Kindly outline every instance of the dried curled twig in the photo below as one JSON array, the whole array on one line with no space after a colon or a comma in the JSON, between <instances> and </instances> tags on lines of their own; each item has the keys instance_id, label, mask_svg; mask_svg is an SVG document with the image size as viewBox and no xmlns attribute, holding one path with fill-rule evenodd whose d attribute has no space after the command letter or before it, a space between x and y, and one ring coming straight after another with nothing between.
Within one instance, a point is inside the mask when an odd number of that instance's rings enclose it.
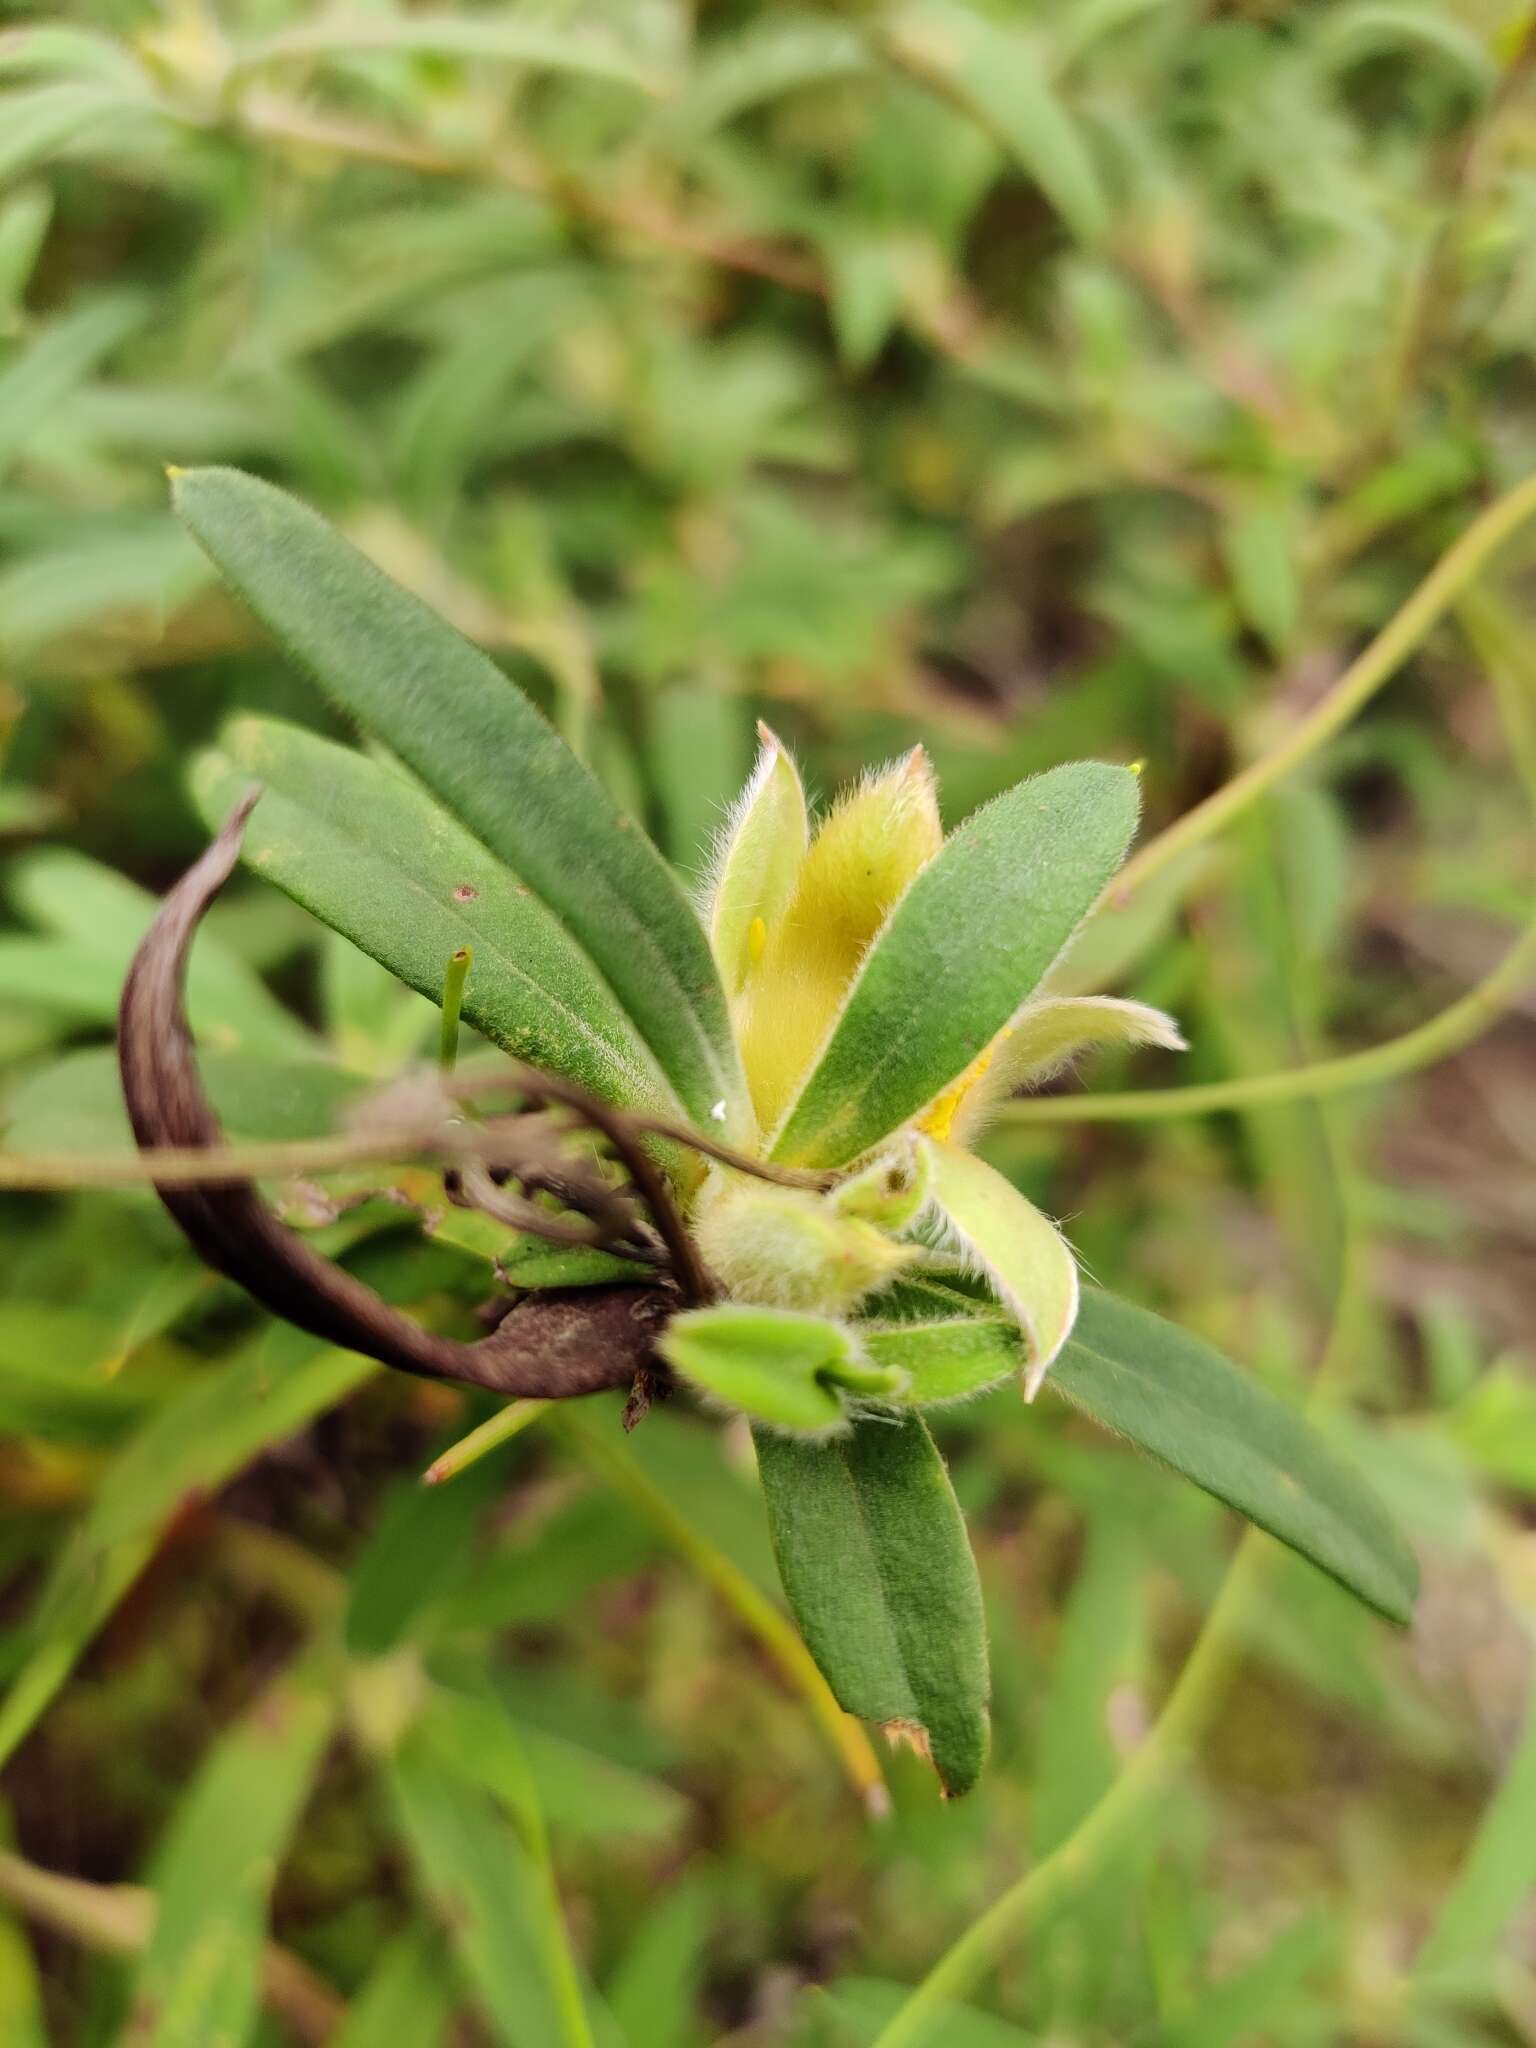
<instances>
[{"instance_id":1,"label":"dried curled twig","mask_svg":"<svg viewBox=\"0 0 1536 2048\"><path fill-rule=\"evenodd\" d=\"M544 1108L557 1103L586 1123L612 1148L656 1229L670 1269L671 1286L632 1284L544 1292L517 1303L490 1335L470 1344L427 1332L286 1228L247 1179L184 1185L155 1182L161 1201L203 1259L279 1316L323 1338L402 1370L525 1397L560 1398L655 1380L655 1339L675 1308L709 1298L711 1286L661 1173L621 1113L565 1082L530 1073L518 1083L524 1101ZM130 1120L140 1148L218 1148L225 1137L202 1087L184 1007L184 966L197 926L237 861L245 823L261 791L255 787L244 796L210 847L167 896L130 967L119 1011L119 1061ZM518 1205L525 1228L531 1219L567 1241L615 1241L628 1254L648 1249L638 1217L623 1203L624 1231L617 1230L619 1196L605 1184L597 1222L565 1226L531 1204ZM486 1127L487 1152L506 1164L508 1120ZM528 1167L531 1185L549 1168L546 1148ZM487 1174L484 1153L475 1165L468 1131L465 1151L473 1173Z\"/></svg>"}]
</instances>

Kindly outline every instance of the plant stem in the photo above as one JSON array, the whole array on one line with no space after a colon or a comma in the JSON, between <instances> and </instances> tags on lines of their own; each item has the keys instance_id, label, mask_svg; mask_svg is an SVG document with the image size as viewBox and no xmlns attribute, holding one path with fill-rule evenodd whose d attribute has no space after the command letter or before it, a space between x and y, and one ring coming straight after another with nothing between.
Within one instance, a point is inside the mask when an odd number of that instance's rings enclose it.
<instances>
[{"instance_id":1,"label":"plant stem","mask_svg":"<svg viewBox=\"0 0 1536 2048\"><path fill-rule=\"evenodd\" d=\"M553 1423L580 1457L614 1487L716 1590L804 1699L826 1732L861 1803L872 1816L883 1817L889 1810L889 1799L879 1761L861 1724L840 1707L796 1629L725 1553L699 1532L649 1477L631 1450L565 1407L553 1417Z\"/></svg>"},{"instance_id":2,"label":"plant stem","mask_svg":"<svg viewBox=\"0 0 1536 2048\"><path fill-rule=\"evenodd\" d=\"M466 981L473 962L473 949L464 945L456 949L450 956L444 978L440 1027L439 1066L446 1073L451 1073L457 1063L461 1007Z\"/></svg>"},{"instance_id":3,"label":"plant stem","mask_svg":"<svg viewBox=\"0 0 1536 2048\"><path fill-rule=\"evenodd\" d=\"M1246 1601L1262 1564L1262 1548L1252 1534L1244 1537L1193 1652L1189 1656L1155 1726L1106 1794L1059 1846L1012 1885L955 1941L877 2038L873 2048L911 2048L936 2036L947 2006L963 1997L1021 1931L1043 1912L1067 1901L1090 1877L1101 1861L1126 1839L1150 1800L1168 1781L1217 1702L1234 1658L1228 1622Z\"/></svg>"},{"instance_id":4,"label":"plant stem","mask_svg":"<svg viewBox=\"0 0 1536 2048\"><path fill-rule=\"evenodd\" d=\"M494 1450L522 1433L552 1406L548 1400L524 1399L511 1402L456 1442L436 1459L421 1477L424 1485L438 1485L454 1478Z\"/></svg>"},{"instance_id":5,"label":"plant stem","mask_svg":"<svg viewBox=\"0 0 1536 2048\"><path fill-rule=\"evenodd\" d=\"M214 1147L157 1146L135 1153L115 1151L0 1156L0 1189L60 1190L125 1186L156 1182L188 1187L245 1179L269 1179L331 1171L360 1164L393 1162L446 1150L439 1139L416 1127ZM474 1153L473 1139L461 1136L451 1151Z\"/></svg>"},{"instance_id":6,"label":"plant stem","mask_svg":"<svg viewBox=\"0 0 1536 2048\"><path fill-rule=\"evenodd\" d=\"M1536 746L1523 676L1511 674L1525 651L1495 602L1472 591L1473 580L1488 559L1536 509L1536 474L1489 506L1437 564L1398 613L1290 736L1151 841L1125 868L1112 888L1116 899L1232 820L1347 723L1454 604L1478 655L1492 675L1514 765L1536 802ZM1180 1088L1077 1097L1042 1097L1008 1103L1000 1113L1008 1123L1149 1120L1321 1096L1390 1081L1457 1050L1488 1027L1536 969L1536 916L1488 976L1435 1018L1382 1045L1287 1071Z\"/></svg>"},{"instance_id":7,"label":"plant stem","mask_svg":"<svg viewBox=\"0 0 1536 2048\"><path fill-rule=\"evenodd\" d=\"M1112 884L1109 901L1120 901L1185 850L1220 830L1347 725L1407 659L1495 553L1536 510L1536 477L1534 473L1489 505L1445 553L1395 615L1290 734L1139 850Z\"/></svg>"},{"instance_id":8,"label":"plant stem","mask_svg":"<svg viewBox=\"0 0 1536 2048\"><path fill-rule=\"evenodd\" d=\"M0 1154L0 1190L57 1191L157 1183L175 1187L209 1186L236 1179L278 1179L422 1157L477 1160L494 1133L456 1122L451 1125L379 1127L301 1139L204 1146L146 1146L137 1151ZM768 1183L822 1190L837 1178L826 1172L779 1167L737 1152L679 1122L634 1111L611 1112L637 1138L652 1136L668 1139ZM482 1072L467 1084L461 1075L446 1091L459 1101L494 1090L538 1091L579 1108L592 1098L556 1076L526 1070L521 1076L502 1073L489 1080Z\"/></svg>"},{"instance_id":9,"label":"plant stem","mask_svg":"<svg viewBox=\"0 0 1536 2048\"><path fill-rule=\"evenodd\" d=\"M564 1911L546 1822L533 1773L528 1771L527 1796L520 1813L524 1846L533 1864L543 1906L545 1925L543 1936L544 1958L566 2048L596 2048L590 2017Z\"/></svg>"},{"instance_id":10,"label":"plant stem","mask_svg":"<svg viewBox=\"0 0 1536 2048\"><path fill-rule=\"evenodd\" d=\"M1441 1013L1410 1031L1383 1044L1297 1068L1177 1088L1077 1096L1028 1098L1003 1105L998 1118L1007 1123L1153 1120L1318 1097L1385 1083L1430 1064L1469 1043L1497 1020L1528 980L1536 977L1536 920L1536 916L1487 977Z\"/></svg>"}]
</instances>

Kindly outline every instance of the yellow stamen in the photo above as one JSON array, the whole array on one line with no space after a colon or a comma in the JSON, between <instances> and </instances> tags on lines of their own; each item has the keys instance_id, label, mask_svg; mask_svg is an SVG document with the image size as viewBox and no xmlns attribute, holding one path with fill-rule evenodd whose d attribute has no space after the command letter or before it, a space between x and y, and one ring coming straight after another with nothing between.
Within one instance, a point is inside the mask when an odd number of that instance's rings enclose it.
<instances>
[{"instance_id":1,"label":"yellow stamen","mask_svg":"<svg viewBox=\"0 0 1536 2048\"><path fill-rule=\"evenodd\" d=\"M919 1124L920 1131L940 1141L948 1140L961 1105L992 1064L996 1049L1011 1027L1007 1028L981 1052L953 1086L936 1100Z\"/></svg>"}]
</instances>

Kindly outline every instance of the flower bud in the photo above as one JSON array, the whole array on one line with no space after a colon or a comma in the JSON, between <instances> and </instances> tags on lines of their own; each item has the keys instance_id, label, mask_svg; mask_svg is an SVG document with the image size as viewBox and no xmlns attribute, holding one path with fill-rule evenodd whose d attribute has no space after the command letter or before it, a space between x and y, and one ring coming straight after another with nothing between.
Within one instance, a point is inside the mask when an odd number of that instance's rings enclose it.
<instances>
[{"instance_id":1,"label":"flower bud","mask_svg":"<svg viewBox=\"0 0 1536 2048\"><path fill-rule=\"evenodd\" d=\"M807 1191L773 1186L718 1171L712 1174L699 1199L693 1224L702 1258L733 1300L767 1306L836 1313L854 1306L863 1296L892 1278L913 1256L912 1248L895 1243L872 1223L840 1214L833 1200Z\"/></svg>"}]
</instances>

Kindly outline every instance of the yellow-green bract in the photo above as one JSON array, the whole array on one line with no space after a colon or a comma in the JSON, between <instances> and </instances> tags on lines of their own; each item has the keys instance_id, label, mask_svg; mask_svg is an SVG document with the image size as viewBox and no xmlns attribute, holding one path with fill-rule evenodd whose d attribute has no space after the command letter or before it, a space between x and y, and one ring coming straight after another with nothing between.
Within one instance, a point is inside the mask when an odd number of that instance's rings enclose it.
<instances>
[{"instance_id":1,"label":"yellow-green bract","mask_svg":"<svg viewBox=\"0 0 1536 2048\"><path fill-rule=\"evenodd\" d=\"M907 1376L901 1368L867 1359L849 1327L827 1317L801 1311L728 1302L701 1308L673 1318L659 1345L669 1363L696 1387L772 1426L817 1435L846 1428L847 1416L839 1389L886 1402L905 1391Z\"/></svg>"}]
</instances>

